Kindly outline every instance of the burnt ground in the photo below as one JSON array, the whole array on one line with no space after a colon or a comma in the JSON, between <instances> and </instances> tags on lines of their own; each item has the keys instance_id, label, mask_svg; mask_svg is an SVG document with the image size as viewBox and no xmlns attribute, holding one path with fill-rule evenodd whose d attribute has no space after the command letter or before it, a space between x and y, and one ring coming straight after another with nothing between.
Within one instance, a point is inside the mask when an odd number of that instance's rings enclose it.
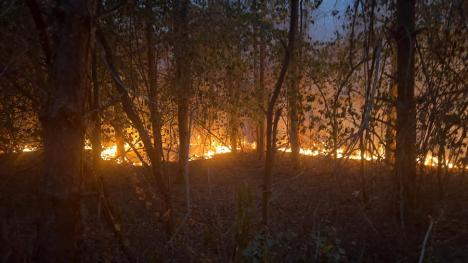
<instances>
[{"instance_id":1,"label":"burnt ground","mask_svg":"<svg viewBox=\"0 0 468 263\"><path fill-rule=\"evenodd\" d=\"M392 181L388 171L383 166L367 164L365 178L368 200L364 203L358 162L352 161L333 161L320 157L303 157L301 171L293 171L286 155L278 154L274 171L271 207L271 223L265 235L259 223L263 165L254 154L241 154L235 157L228 155L218 156L213 159L190 162L192 214L186 217L185 188L184 184L171 184L176 217L176 235L168 242L163 230L164 217L161 213L161 204L151 178L145 177L143 168L106 163L103 172L104 184L111 208L122 231L122 235L115 235L98 200L93 176L87 175L83 186L82 219L82 237L79 245L82 262L128 262L129 256L132 262L231 262L235 260L249 262L268 260L275 262L418 262L424 237L432 221L432 226L426 245L424 262L468 262L468 178L452 175L447 181L445 195L441 199L435 186L436 179L428 175L420 176L419 209L415 212L416 216L402 228L395 212ZM0 156L0 262L31 262L36 236L36 223L38 219L38 180L41 167L41 159L38 153L23 153L18 155ZM176 169L172 163L167 166L168 178L173 178Z\"/></svg>"}]
</instances>

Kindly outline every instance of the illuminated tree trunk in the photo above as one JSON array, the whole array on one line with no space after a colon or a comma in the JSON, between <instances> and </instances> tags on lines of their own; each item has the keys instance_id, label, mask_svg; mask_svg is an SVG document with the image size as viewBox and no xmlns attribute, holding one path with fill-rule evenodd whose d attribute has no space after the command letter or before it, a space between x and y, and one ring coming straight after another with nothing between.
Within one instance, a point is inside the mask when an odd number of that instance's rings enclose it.
<instances>
[{"instance_id":1,"label":"illuminated tree trunk","mask_svg":"<svg viewBox=\"0 0 468 263\"><path fill-rule=\"evenodd\" d=\"M262 206L262 224L268 226L269 204L271 193L271 178L274 161L274 150L276 142L276 138L274 136L274 113L276 102L280 94L281 88L291 59L294 55L294 51L295 37L297 28L298 6L298 0L291 0L290 3L291 12L288 39L288 44L278 79L274 87L272 95L268 105L267 114L266 139L265 171L263 181Z\"/></svg>"},{"instance_id":2,"label":"illuminated tree trunk","mask_svg":"<svg viewBox=\"0 0 468 263\"><path fill-rule=\"evenodd\" d=\"M396 141L395 172L399 182L399 190L400 217L402 225L404 226L404 221L408 214L410 214L416 205L415 201L416 154L416 113L414 95L414 63L415 41L414 37L415 17L415 0L398 0L396 13L397 19L396 41L397 47L397 83L398 87L397 102Z\"/></svg>"},{"instance_id":3,"label":"illuminated tree trunk","mask_svg":"<svg viewBox=\"0 0 468 263\"><path fill-rule=\"evenodd\" d=\"M77 241L79 237L80 201L80 187L83 174L83 151L85 126L83 118L90 64L90 47L93 40L90 19L93 15L96 3L92 1L75 0L66 2L61 8L61 22L58 26L56 51L54 58L50 65L50 81L51 91L43 121L44 137L44 164L45 169L41 187L41 219L39 223L37 247L35 262L76 262L80 259L77 250Z\"/></svg>"},{"instance_id":4,"label":"illuminated tree trunk","mask_svg":"<svg viewBox=\"0 0 468 263\"><path fill-rule=\"evenodd\" d=\"M174 32L175 36L174 47L175 66L176 70L175 75L175 86L177 94L178 118L179 145L178 178L179 181L185 181L188 186L189 175L188 172L190 134L189 125L189 104L191 89L190 63L188 45L188 16L189 0L176 0L174 3Z\"/></svg>"}]
</instances>

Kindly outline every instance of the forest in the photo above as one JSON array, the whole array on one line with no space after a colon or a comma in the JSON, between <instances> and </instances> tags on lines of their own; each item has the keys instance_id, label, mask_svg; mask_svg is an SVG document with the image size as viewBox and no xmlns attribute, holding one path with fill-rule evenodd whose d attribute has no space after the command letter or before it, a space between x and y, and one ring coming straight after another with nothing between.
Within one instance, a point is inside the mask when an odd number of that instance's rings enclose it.
<instances>
[{"instance_id":1,"label":"forest","mask_svg":"<svg viewBox=\"0 0 468 263\"><path fill-rule=\"evenodd\" d=\"M0 262L308 262L468 262L468 0L0 0Z\"/></svg>"}]
</instances>

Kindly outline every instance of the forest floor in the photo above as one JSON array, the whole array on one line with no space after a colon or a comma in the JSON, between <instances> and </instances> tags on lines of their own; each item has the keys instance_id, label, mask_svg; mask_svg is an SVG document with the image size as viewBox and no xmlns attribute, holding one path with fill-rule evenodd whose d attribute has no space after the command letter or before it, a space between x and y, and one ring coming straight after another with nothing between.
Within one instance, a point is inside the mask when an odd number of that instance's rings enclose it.
<instances>
[{"instance_id":1,"label":"forest floor","mask_svg":"<svg viewBox=\"0 0 468 263\"><path fill-rule=\"evenodd\" d=\"M380 165L365 163L365 176L361 178L359 162L353 161L333 161L323 157L302 157L302 168L298 171L292 169L288 156L279 152L274 169L270 224L266 235L259 223L261 215L261 191L263 164L254 154L222 155L209 160L194 161L190 163L192 213L187 218L185 184L171 184L177 234L168 242L163 230L164 217L153 181L144 175L144 168L106 163L102 171L105 190L121 234L117 236L98 201L94 177L87 174L83 189L80 252L82 262L147 262L230 262L234 261L257 262L267 259L276 262L418 262L425 237L430 227L424 254L424 262L468 262L468 178L453 176L447 180L443 198L438 194L435 177L427 175L419 176L419 208L414 219L403 228L395 214L393 183L387 169ZM41 169L41 156L35 152L0 157L0 262L32 262L38 215L38 180ZM168 178L173 178L177 167L170 163L167 168ZM363 202L362 181L366 188L367 201Z\"/></svg>"}]
</instances>

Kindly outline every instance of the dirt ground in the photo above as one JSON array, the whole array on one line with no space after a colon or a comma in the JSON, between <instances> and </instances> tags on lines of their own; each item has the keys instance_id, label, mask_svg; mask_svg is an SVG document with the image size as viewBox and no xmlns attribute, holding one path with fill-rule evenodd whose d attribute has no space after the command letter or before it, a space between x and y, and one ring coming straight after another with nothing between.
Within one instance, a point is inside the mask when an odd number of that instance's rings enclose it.
<instances>
[{"instance_id":1,"label":"dirt ground","mask_svg":"<svg viewBox=\"0 0 468 263\"><path fill-rule=\"evenodd\" d=\"M286 154L278 154L274 170L271 206L271 223L266 233L259 225L263 163L253 154L238 154L237 156L225 155L210 159L190 162L191 214L187 216L185 184L170 184L176 218L176 234L168 242L163 230L163 219L160 200L151 178L145 177L144 168L106 163L102 173L109 203L122 232L119 236L113 231L97 197L94 177L85 172L81 218L82 237L79 246L81 262L200 262L258 262L264 260L275 262L418 262L423 242L428 231L423 262L468 262L468 178L450 176L447 181L444 197L438 194L435 177L425 174L419 177L419 207L416 218L402 227L395 213L393 184L388 170L381 165L365 163L365 176L361 178L359 163L355 161L331 160L321 157L302 157L302 169L294 172ZM36 236L36 225L38 218L38 180L41 168L41 158L39 153L23 153L18 155L0 156L0 262L31 262ZM168 164L166 178L173 178L176 170L175 164ZM367 202L363 202L362 182L366 189Z\"/></svg>"}]
</instances>

